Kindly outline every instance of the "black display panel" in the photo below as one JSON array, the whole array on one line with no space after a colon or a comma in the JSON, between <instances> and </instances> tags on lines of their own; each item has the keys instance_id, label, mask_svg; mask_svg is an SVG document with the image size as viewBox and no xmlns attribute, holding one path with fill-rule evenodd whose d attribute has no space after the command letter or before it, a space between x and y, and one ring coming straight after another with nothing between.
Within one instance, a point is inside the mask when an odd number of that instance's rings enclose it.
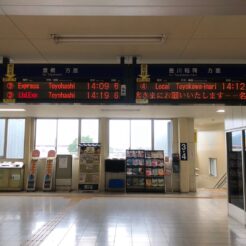
<instances>
[{"instance_id":1,"label":"black display panel","mask_svg":"<svg viewBox=\"0 0 246 246\"><path fill-rule=\"evenodd\" d=\"M133 97L128 95L127 84L129 82L125 79L127 76L127 65L112 65L108 64L100 65L76 65L72 64L68 65L60 64L28 64L8 64L2 85L3 87L3 102L12 103L74 103L97 104L105 104L130 103Z\"/></svg>"},{"instance_id":2,"label":"black display panel","mask_svg":"<svg viewBox=\"0 0 246 246\"><path fill-rule=\"evenodd\" d=\"M97 104L165 104L171 105L190 104L207 104L246 105L246 64L186 64L140 64L29 64L5 64L0 71L0 75L3 80L0 86L0 102L13 103L74 103Z\"/></svg>"},{"instance_id":3,"label":"black display panel","mask_svg":"<svg viewBox=\"0 0 246 246\"><path fill-rule=\"evenodd\" d=\"M217 103L231 105L242 105L246 103L246 75L242 65L235 66L221 65L158 65L153 64L151 65L139 65L136 69L136 103L141 104L184 104L199 103L206 104Z\"/></svg>"},{"instance_id":4,"label":"black display panel","mask_svg":"<svg viewBox=\"0 0 246 246\"><path fill-rule=\"evenodd\" d=\"M242 209L244 209L244 201L243 180L243 169L242 164L243 166L242 151L243 150L242 143L242 131L234 131L236 132L231 132L227 133L227 149L228 171L228 183L229 203L230 203Z\"/></svg>"},{"instance_id":5,"label":"black display panel","mask_svg":"<svg viewBox=\"0 0 246 246\"><path fill-rule=\"evenodd\" d=\"M105 162L105 172L125 172L125 160L121 159L106 159Z\"/></svg>"},{"instance_id":6,"label":"black display panel","mask_svg":"<svg viewBox=\"0 0 246 246\"><path fill-rule=\"evenodd\" d=\"M136 103L147 103L152 104L159 103L169 103L173 104L184 103L211 103L234 104L246 104L246 82L242 81L237 81L225 82L227 81L211 82L208 81L204 82L199 81L185 82L160 82L141 82L137 83L136 99Z\"/></svg>"},{"instance_id":7,"label":"black display panel","mask_svg":"<svg viewBox=\"0 0 246 246\"><path fill-rule=\"evenodd\" d=\"M120 82L116 80L106 81L102 81L93 80L89 81L59 81L41 82L37 81L27 82L20 81L15 82L9 81L3 83L4 90L3 97L5 101L9 101L13 100L13 102L21 103L46 102L80 103L81 102L100 102L105 103L110 102L114 102L116 103L121 101L124 95L121 90L122 86Z\"/></svg>"}]
</instances>

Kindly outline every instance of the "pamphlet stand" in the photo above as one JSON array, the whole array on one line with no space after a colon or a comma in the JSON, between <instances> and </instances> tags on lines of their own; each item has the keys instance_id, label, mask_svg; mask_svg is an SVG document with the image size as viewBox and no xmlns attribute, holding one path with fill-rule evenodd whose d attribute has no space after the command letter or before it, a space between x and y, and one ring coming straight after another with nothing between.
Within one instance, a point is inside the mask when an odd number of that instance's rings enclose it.
<instances>
[{"instance_id":1,"label":"pamphlet stand","mask_svg":"<svg viewBox=\"0 0 246 246\"><path fill-rule=\"evenodd\" d=\"M28 175L27 184L26 190L29 191L35 191L36 187L37 171L37 165L40 155L40 151L38 150L33 150L32 153L32 157Z\"/></svg>"},{"instance_id":2,"label":"pamphlet stand","mask_svg":"<svg viewBox=\"0 0 246 246\"><path fill-rule=\"evenodd\" d=\"M43 191L51 191L53 188L52 182L53 170L54 164L55 166L56 152L54 150L50 150L48 153L47 159L45 167L43 182Z\"/></svg>"},{"instance_id":3,"label":"pamphlet stand","mask_svg":"<svg viewBox=\"0 0 246 246\"><path fill-rule=\"evenodd\" d=\"M81 191L99 191L99 183L100 161L100 153L101 147L100 143L81 143L79 144L80 148L79 171L79 179L78 190Z\"/></svg>"}]
</instances>

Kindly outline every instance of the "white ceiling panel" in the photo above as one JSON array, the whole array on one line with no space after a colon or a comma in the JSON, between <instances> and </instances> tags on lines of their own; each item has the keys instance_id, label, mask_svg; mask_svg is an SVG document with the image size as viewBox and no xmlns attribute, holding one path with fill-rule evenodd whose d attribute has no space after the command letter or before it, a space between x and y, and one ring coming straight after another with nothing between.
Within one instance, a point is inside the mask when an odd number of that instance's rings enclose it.
<instances>
[{"instance_id":1,"label":"white ceiling panel","mask_svg":"<svg viewBox=\"0 0 246 246\"><path fill-rule=\"evenodd\" d=\"M101 35L99 34L106 35L119 34L123 35L140 34L146 35L147 34L166 34L172 38L182 38L182 39L191 37L196 29L198 24L200 23L201 17L107 17L84 17L80 16L74 17L70 16L62 17L51 17L29 16L11 16L10 18L23 33L30 38L48 38L50 34L54 33L59 34L77 34L88 35L92 34Z\"/></svg>"},{"instance_id":2,"label":"white ceiling panel","mask_svg":"<svg viewBox=\"0 0 246 246\"><path fill-rule=\"evenodd\" d=\"M245 50L246 28L246 16L225 16L221 17L209 16L204 17L186 16L179 17L169 16L152 17L134 16L135 17L91 16L66 16L61 17L49 16L0 16L0 39L2 40L0 52L0 56L7 56L17 61L29 61L32 56L34 62L41 62L45 60L51 62L56 61L77 61L86 59L91 60L114 60L118 56L126 55L129 56L137 56L146 59L161 59L165 60L170 59L210 59L231 60L235 59L246 60ZM167 34L167 40L162 44L124 44L92 45L75 43L59 44L55 44L50 37L50 33L63 34L100 35L134 35ZM24 47L24 53L21 49L21 46L17 46L10 49L8 40L19 44L20 40L30 45ZM21 53L24 57L19 57Z\"/></svg>"},{"instance_id":3,"label":"white ceiling panel","mask_svg":"<svg viewBox=\"0 0 246 246\"><path fill-rule=\"evenodd\" d=\"M83 5L85 6L77 5L68 6L60 5L49 5L45 6L39 5L0 5L3 12L7 15L41 15L50 16L48 15L57 16L122 16L186 16L221 15L241 15L245 14L246 8L246 3L242 3L241 5L232 4L222 5L185 5L185 4L177 6L170 5L170 6L145 5L141 6L120 6L116 5L112 6L108 5L97 5L93 6L89 5Z\"/></svg>"},{"instance_id":4,"label":"white ceiling panel","mask_svg":"<svg viewBox=\"0 0 246 246\"><path fill-rule=\"evenodd\" d=\"M200 105L180 106L150 105L152 106L144 105L88 105L72 104L74 105L63 104L62 107L63 110L60 110L61 105L41 104L36 104L32 105L24 104L13 105L9 104L1 104L0 108L23 108L27 110L24 112L15 112L11 113L12 115L20 116L45 117L82 117L85 115L88 117L105 117L128 118L145 118L147 114L148 117L159 118L168 118L187 117L191 117L205 120L210 121L215 118L222 122L224 118L224 114L220 114L216 113L217 109L223 106L218 105ZM3 111L1 114L5 114ZM7 115L10 114L8 111Z\"/></svg>"},{"instance_id":5,"label":"white ceiling panel","mask_svg":"<svg viewBox=\"0 0 246 246\"><path fill-rule=\"evenodd\" d=\"M142 57L144 53L144 58L152 58L154 57L158 59L169 58L174 59L179 58L188 40L168 40L163 44L137 44L133 45L125 44L126 45L120 44L115 45L111 44L102 44L100 45L96 44L92 45L75 43L67 43L57 44L50 40L32 40L32 41L38 49L42 51L43 56L46 57L47 61L52 62L55 58L55 60L59 59L71 61L81 59L98 59L102 58L109 59L115 59L120 56L138 56Z\"/></svg>"},{"instance_id":6,"label":"white ceiling panel","mask_svg":"<svg viewBox=\"0 0 246 246\"><path fill-rule=\"evenodd\" d=\"M4 39L0 39L0 52L1 56L3 56L11 58L14 60L14 59L18 59L25 58L30 60L31 59L37 60L42 59L43 61L43 59L38 52L28 41L20 39L21 40L15 39L11 40L11 39L8 40Z\"/></svg>"},{"instance_id":7,"label":"white ceiling panel","mask_svg":"<svg viewBox=\"0 0 246 246\"><path fill-rule=\"evenodd\" d=\"M210 39L217 38L246 38L246 15L242 16L216 16L204 17L201 22L193 37L194 38L212 38Z\"/></svg>"},{"instance_id":8,"label":"white ceiling panel","mask_svg":"<svg viewBox=\"0 0 246 246\"><path fill-rule=\"evenodd\" d=\"M21 38L25 38L18 28L15 25L8 17L0 15L0 39L2 38L7 39L11 39L16 38L20 39Z\"/></svg>"},{"instance_id":9,"label":"white ceiling panel","mask_svg":"<svg viewBox=\"0 0 246 246\"><path fill-rule=\"evenodd\" d=\"M207 59L212 57L216 59L245 59L246 57L246 49L244 48L245 42L246 44L246 39L195 39L190 41L188 45L183 54L183 58L190 59Z\"/></svg>"},{"instance_id":10,"label":"white ceiling panel","mask_svg":"<svg viewBox=\"0 0 246 246\"><path fill-rule=\"evenodd\" d=\"M37 0L1 0L0 5L22 5L45 6L53 5L74 6L72 5L82 6L86 5L93 6L171 6L169 5L177 6L181 6L185 5L192 6L216 6L233 5L242 6L244 2L240 0L234 0L233 3L229 0L151 0L151 2L148 0L105 0L102 4L102 0L41 0L43 1Z\"/></svg>"}]
</instances>

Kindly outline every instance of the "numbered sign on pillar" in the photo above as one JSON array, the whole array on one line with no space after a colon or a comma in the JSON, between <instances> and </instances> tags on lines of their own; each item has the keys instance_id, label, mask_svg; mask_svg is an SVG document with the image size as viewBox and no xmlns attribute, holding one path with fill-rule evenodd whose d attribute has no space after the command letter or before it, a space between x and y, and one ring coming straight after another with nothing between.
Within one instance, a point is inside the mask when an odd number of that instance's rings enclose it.
<instances>
[{"instance_id":1,"label":"numbered sign on pillar","mask_svg":"<svg viewBox=\"0 0 246 246\"><path fill-rule=\"evenodd\" d=\"M188 159L188 144L186 143L180 143L180 160L183 161L187 161Z\"/></svg>"}]
</instances>

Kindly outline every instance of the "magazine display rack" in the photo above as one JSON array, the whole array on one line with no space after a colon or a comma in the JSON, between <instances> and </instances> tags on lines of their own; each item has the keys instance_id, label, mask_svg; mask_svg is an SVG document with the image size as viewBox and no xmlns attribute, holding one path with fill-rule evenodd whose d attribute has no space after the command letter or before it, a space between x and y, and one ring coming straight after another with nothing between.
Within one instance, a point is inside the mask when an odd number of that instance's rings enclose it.
<instances>
[{"instance_id":1,"label":"magazine display rack","mask_svg":"<svg viewBox=\"0 0 246 246\"><path fill-rule=\"evenodd\" d=\"M134 150L126 150L126 191L128 192L132 191L147 192L165 192L165 182L164 177L165 173L164 168L164 151L156 151Z\"/></svg>"}]
</instances>

